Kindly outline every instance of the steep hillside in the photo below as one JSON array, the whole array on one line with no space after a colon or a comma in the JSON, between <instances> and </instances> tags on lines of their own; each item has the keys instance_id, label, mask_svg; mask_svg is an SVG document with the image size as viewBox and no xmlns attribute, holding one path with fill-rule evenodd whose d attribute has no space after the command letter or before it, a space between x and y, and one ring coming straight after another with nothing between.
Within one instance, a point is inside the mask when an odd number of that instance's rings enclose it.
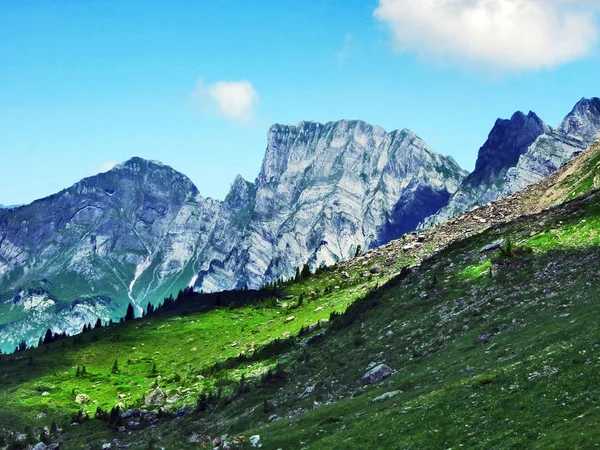
<instances>
[{"instance_id":1,"label":"steep hillside","mask_svg":"<svg viewBox=\"0 0 600 450\"><path fill-rule=\"evenodd\" d=\"M7 440L37 440L41 427L57 422L60 428L48 433L49 442L62 442L61 448L98 448L110 441L112 446L183 448L214 447L247 448L258 439L264 448L431 448L468 447L587 448L598 439L600 368L594 354L599 341L598 262L600 255L600 194L593 186L600 173L600 146L596 144L549 178L510 197L481 208L419 235L411 234L357 258L263 293L247 291L185 297L179 305L140 319L94 330L75 338L60 339L34 350L0 357L0 422ZM126 411L114 412L114 420L102 413L118 404ZM16 435L32 425L31 437ZM210 306L232 302L228 308Z\"/></svg>"}]
</instances>

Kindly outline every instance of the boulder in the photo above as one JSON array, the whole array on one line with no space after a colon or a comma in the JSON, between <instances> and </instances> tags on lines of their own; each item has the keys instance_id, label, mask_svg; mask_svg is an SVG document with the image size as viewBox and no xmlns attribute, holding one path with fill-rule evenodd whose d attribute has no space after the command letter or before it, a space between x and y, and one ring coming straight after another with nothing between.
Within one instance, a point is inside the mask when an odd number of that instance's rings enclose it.
<instances>
[{"instance_id":1,"label":"boulder","mask_svg":"<svg viewBox=\"0 0 600 450\"><path fill-rule=\"evenodd\" d=\"M79 404L86 404L90 401L90 397L86 394L77 394L75 401Z\"/></svg>"},{"instance_id":2,"label":"boulder","mask_svg":"<svg viewBox=\"0 0 600 450\"><path fill-rule=\"evenodd\" d=\"M160 388L156 388L156 389L150 392L145 398L145 403L147 406L156 405L160 405L164 404L166 397L164 391Z\"/></svg>"},{"instance_id":3,"label":"boulder","mask_svg":"<svg viewBox=\"0 0 600 450\"><path fill-rule=\"evenodd\" d=\"M396 396L402 393L402 391L398 390L396 391L391 391L383 394L373 399L372 402L377 403L377 402L381 402L388 399Z\"/></svg>"},{"instance_id":4,"label":"boulder","mask_svg":"<svg viewBox=\"0 0 600 450\"><path fill-rule=\"evenodd\" d=\"M315 387L315 385L311 385L313 386L308 386L299 396L298 394L298 399L302 399L306 398L314 391Z\"/></svg>"},{"instance_id":5,"label":"boulder","mask_svg":"<svg viewBox=\"0 0 600 450\"><path fill-rule=\"evenodd\" d=\"M373 384L379 382L388 377L392 374L392 369L384 364L379 364L367 372L363 375L362 379L365 384Z\"/></svg>"},{"instance_id":6,"label":"boulder","mask_svg":"<svg viewBox=\"0 0 600 450\"><path fill-rule=\"evenodd\" d=\"M262 445L260 442L260 435L253 435L252 437L251 435L249 442L250 440L251 447L262 447Z\"/></svg>"}]
</instances>

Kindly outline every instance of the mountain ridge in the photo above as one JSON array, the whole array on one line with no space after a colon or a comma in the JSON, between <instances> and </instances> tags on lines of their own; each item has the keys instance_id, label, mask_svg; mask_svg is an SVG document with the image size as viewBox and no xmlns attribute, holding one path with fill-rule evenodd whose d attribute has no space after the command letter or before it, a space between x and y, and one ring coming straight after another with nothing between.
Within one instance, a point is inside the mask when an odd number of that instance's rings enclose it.
<instances>
[{"instance_id":1,"label":"mountain ridge","mask_svg":"<svg viewBox=\"0 0 600 450\"><path fill-rule=\"evenodd\" d=\"M125 306L131 302L140 314L148 302L154 304L188 286L208 292L227 289L255 288L282 277L291 278L298 267L308 262L313 269L354 255L359 244L363 250L397 236L406 220L409 228L444 203L464 174L453 159L437 155L411 131L388 132L362 121L341 121L324 124L303 121L302 128L272 126L265 159L254 184L237 176L224 202L203 197L188 177L160 162L134 157L106 172L85 178L57 193L17 209L0 211L0 230L4 235L0 244L0 339L9 350L25 335L32 343L47 327L59 332L68 321L69 334L100 316L104 321L122 316ZM412 215L415 204L427 209ZM371 157L371 149L377 144L377 158ZM25 305L44 305L34 310L25 309ZM362 199L367 199L369 207L362 210ZM348 174L359 167L361 174Z\"/></svg>"}]
</instances>

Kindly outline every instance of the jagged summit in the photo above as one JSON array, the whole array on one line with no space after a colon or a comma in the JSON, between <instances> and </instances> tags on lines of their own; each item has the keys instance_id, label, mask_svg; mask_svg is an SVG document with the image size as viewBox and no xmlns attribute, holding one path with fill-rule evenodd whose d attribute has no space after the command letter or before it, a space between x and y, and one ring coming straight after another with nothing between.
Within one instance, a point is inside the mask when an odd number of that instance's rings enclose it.
<instances>
[{"instance_id":1,"label":"jagged summit","mask_svg":"<svg viewBox=\"0 0 600 450\"><path fill-rule=\"evenodd\" d=\"M595 97L590 99L584 98L580 100L557 128L557 132L575 139L580 140L582 145L588 145L600 136L600 98Z\"/></svg>"},{"instance_id":2,"label":"jagged summit","mask_svg":"<svg viewBox=\"0 0 600 450\"><path fill-rule=\"evenodd\" d=\"M497 119L484 144L479 150L475 170L464 179L460 187L445 206L433 216L429 218L422 224L421 228L442 222L462 212L497 199L501 197L501 182L508 171L518 163L520 157L524 154L540 135L551 131L550 127L531 111L526 115L522 111L517 111L508 119Z\"/></svg>"},{"instance_id":3,"label":"jagged summit","mask_svg":"<svg viewBox=\"0 0 600 450\"><path fill-rule=\"evenodd\" d=\"M596 139L600 138L600 98L584 99L578 102L555 130L543 122L535 113L531 112L526 116L521 112L515 113L510 120L497 120L486 142L479 151L475 170L464 180L461 187L444 208L433 216L428 218L420 225L421 229L446 220L462 212L520 191L525 187L551 174L573 157L589 147Z\"/></svg>"}]
</instances>

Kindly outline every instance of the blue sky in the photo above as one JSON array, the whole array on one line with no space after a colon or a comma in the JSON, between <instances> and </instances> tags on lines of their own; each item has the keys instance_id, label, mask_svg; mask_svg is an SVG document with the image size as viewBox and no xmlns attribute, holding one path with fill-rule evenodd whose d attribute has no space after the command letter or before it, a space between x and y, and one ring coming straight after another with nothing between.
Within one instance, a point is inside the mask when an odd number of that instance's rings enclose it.
<instances>
[{"instance_id":1,"label":"blue sky","mask_svg":"<svg viewBox=\"0 0 600 450\"><path fill-rule=\"evenodd\" d=\"M223 1L39 1L0 2L0 204L26 203L51 194L109 166L135 156L159 160L188 175L204 195L223 199L237 173L252 181L258 173L266 145L266 132L271 123L294 124L302 120L362 119L390 130L409 127L439 153L452 155L464 169L473 169L477 152L498 117L510 117L515 110L534 111L554 127L581 97L600 96L596 1L582 0L481 0L455 0L452 8L444 7L442 0L383 0Z\"/></svg>"}]
</instances>

